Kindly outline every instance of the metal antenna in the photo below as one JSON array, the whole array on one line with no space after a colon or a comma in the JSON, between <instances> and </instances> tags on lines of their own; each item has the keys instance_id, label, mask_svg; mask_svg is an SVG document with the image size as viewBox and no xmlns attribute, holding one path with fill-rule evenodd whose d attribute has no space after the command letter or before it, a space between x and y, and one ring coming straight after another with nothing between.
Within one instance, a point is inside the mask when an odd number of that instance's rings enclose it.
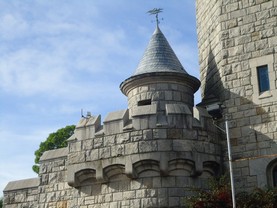
<instances>
[{"instance_id":1,"label":"metal antenna","mask_svg":"<svg viewBox=\"0 0 277 208\"><path fill-rule=\"evenodd\" d=\"M81 117L84 118L85 116L83 114L83 109L81 109Z\"/></svg>"},{"instance_id":2,"label":"metal antenna","mask_svg":"<svg viewBox=\"0 0 277 208\"><path fill-rule=\"evenodd\" d=\"M158 14L162 12L164 10L161 8L155 8L153 9L148 11L147 13L149 13L151 15L155 15L156 19L156 23L157 25L158 26L160 22L158 16Z\"/></svg>"}]
</instances>

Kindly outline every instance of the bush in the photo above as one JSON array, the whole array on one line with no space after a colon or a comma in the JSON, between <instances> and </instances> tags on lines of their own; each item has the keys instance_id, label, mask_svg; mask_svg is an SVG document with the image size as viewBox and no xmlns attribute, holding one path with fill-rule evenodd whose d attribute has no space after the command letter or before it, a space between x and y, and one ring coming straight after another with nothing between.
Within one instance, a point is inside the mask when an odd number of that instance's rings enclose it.
<instances>
[{"instance_id":1,"label":"bush","mask_svg":"<svg viewBox=\"0 0 277 208\"><path fill-rule=\"evenodd\" d=\"M249 193L244 192L236 195L237 203L237 208L277 208L277 189L264 189L256 188L256 189Z\"/></svg>"},{"instance_id":2,"label":"bush","mask_svg":"<svg viewBox=\"0 0 277 208\"><path fill-rule=\"evenodd\" d=\"M210 179L207 190L199 189L194 189L195 194L194 196L186 197L185 200L186 207L191 208L232 208L232 199L229 178L225 175L218 178L214 178ZM271 189L265 189L255 188L251 193L244 192L236 194L236 208L277 208L277 188Z\"/></svg>"},{"instance_id":3,"label":"bush","mask_svg":"<svg viewBox=\"0 0 277 208\"><path fill-rule=\"evenodd\" d=\"M186 197L185 202L186 206L189 208L232 208L232 203L230 187L228 179L225 175L219 178L214 178L210 179L208 184L208 188L207 190L199 189L194 189L194 192L196 192L196 195L188 197Z\"/></svg>"}]
</instances>

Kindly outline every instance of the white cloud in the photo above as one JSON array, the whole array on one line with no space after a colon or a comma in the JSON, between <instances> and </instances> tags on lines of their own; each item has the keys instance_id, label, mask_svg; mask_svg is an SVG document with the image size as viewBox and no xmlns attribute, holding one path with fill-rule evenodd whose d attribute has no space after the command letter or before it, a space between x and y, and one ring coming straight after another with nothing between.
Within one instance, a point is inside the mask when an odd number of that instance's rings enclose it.
<instances>
[{"instance_id":1,"label":"white cloud","mask_svg":"<svg viewBox=\"0 0 277 208\"><path fill-rule=\"evenodd\" d=\"M20 94L31 94L38 93L46 91L53 91L56 87L60 85L66 75L66 71L60 66L58 59L52 59L51 54L47 54L44 52L39 51L35 49L22 49L12 54L8 54L0 59L0 77L1 87L6 90L11 91L15 91Z\"/></svg>"},{"instance_id":2,"label":"white cloud","mask_svg":"<svg viewBox=\"0 0 277 208\"><path fill-rule=\"evenodd\" d=\"M19 154L14 151L13 150L13 154L17 156L13 157L15 156L9 156L9 159L3 160L0 161L0 166L2 167L0 173L0 191L2 191L8 183L8 182L18 180L37 177L37 173L36 175L32 170L32 168L34 157L32 154Z\"/></svg>"},{"instance_id":3,"label":"white cloud","mask_svg":"<svg viewBox=\"0 0 277 208\"><path fill-rule=\"evenodd\" d=\"M13 128L11 130L9 123L5 123L5 126L0 125L1 143L4 144L0 146L0 158L3 160L0 160L0 166L2 167L0 171L0 191L2 191L9 181L19 180L32 177L36 177L36 174L32 170L32 166L34 163L34 151L39 148L39 143L47 138L47 136L54 130L47 127L43 129L35 129L35 128L30 131L26 128L22 131L17 130Z\"/></svg>"},{"instance_id":4,"label":"white cloud","mask_svg":"<svg viewBox=\"0 0 277 208\"><path fill-rule=\"evenodd\" d=\"M24 33L28 30L28 23L23 19L19 16L14 15L10 13L0 16L0 37L5 40L6 39L13 39L14 37Z\"/></svg>"},{"instance_id":5,"label":"white cloud","mask_svg":"<svg viewBox=\"0 0 277 208\"><path fill-rule=\"evenodd\" d=\"M144 13L158 3L165 9L163 15L165 21L161 23L161 28L184 66L188 70L197 70L193 67L196 57L189 51L191 46L185 43L182 28L188 26L182 12L177 19L175 14L182 11L178 5L184 6L191 3L175 0L171 2L161 1L128 2L124 0L113 3L109 0L81 1L73 1L69 2L64 0L54 2L45 0L28 2L17 0L12 1L0 1L0 35L1 39L0 50L0 92L1 100L5 102L5 106L1 105L1 112L0 126L1 142L6 144L0 147L1 158L0 163L1 167L5 167L5 172L0 171L0 187L8 181L32 177L33 152L38 146L40 141L44 140L50 133L69 124L76 124L80 117L80 110L91 111L93 115L102 114L102 121L108 112L126 108L128 99L120 92L118 85L125 79L132 75L154 30L155 23L151 23L152 17L149 17ZM173 30L165 25L174 25L174 19L182 23L177 25L180 29Z\"/></svg>"}]
</instances>

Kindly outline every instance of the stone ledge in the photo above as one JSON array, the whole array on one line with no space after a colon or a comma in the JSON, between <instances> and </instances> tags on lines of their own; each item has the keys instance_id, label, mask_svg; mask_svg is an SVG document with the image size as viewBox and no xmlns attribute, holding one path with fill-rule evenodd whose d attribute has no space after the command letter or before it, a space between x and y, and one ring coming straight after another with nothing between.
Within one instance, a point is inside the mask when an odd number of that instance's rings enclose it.
<instances>
[{"instance_id":1,"label":"stone ledge","mask_svg":"<svg viewBox=\"0 0 277 208\"><path fill-rule=\"evenodd\" d=\"M183 104L166 104L166 111L167 115L178 114L192 115L192 113L187 105Z\"/></svg>"},{"instance_id":2,"label":"stone ledge","mask_svg":"<svg viewBox=\"0 0 277 208\"><path fill-rule=\"evenodd\" d=\"M157 112L157 104L153 104L151 105L141 106L133 107L132 113L132 117L142 116L149 115L155 115Z\"/></svg>"},{"instance_id":3,"label":"stone ledge","mask_svg":"<svg viewBox=\"0 0 277 208\"><path fill-rule=\"evenodd\" d=\"M6 187L4 188L3 192L5 192L19 190L33 188L35 188L39 186L39 178L31 178L29 179L25 179L16 181L12 181L8 183Z\"/></svg>"},{"instance_id":4,"label":"stone ledge","mask_svg":"<svg viewBox=\"0 0 277 208\"><path fill-rule=\"evenodd\" d=\"M67 157L68 153L68 147L64 147L66 148L54 149L56 150L51 150L44 152L40 159L40 162L48 160L60 158Z\"/></svg>"}]
</instances>

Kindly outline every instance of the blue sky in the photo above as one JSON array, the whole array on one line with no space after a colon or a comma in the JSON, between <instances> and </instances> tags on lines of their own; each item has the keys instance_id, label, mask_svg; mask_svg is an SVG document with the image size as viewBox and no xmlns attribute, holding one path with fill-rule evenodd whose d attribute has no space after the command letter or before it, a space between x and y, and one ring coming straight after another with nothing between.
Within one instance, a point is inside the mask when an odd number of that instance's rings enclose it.
<instances>
[{"instance_id":1,"label":"blue sky","mask_svg":"<svg viewBox=\"0 0 277 208\"><path fill-rule=\"evenodd\" d=\"M50 1L46 0L31 1L23 0L0 0L0 142L0 192L9 181L36 177L32 170L34 158L34 152L39 146L40 142L45 140L49 134L67 125L75 124L79 121L81 109L92 112L93 115L101 114L103 121L107 113L127 108L127 99L119 89L120 83L133 74L139 62L155 28L155 17L145 13L149 10L155 8L163 8L160 27L187 72L199 79L199 71L197 49L197 41L195 19L195 1L189 0L69 0ZM199 100L199 92L196 96L196 104Z\"/></svg>"}]
</instances>

